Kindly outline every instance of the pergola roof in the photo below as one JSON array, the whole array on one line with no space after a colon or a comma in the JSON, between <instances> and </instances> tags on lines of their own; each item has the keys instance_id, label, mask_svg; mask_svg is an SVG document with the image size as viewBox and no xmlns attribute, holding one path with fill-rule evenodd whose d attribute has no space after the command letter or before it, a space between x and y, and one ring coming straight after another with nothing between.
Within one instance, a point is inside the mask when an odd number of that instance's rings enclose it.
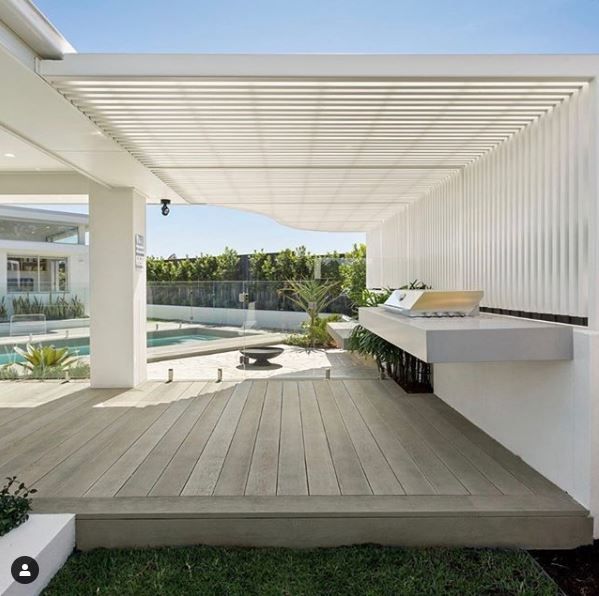
<instances>
[{"instance_id":1,"label":"pergola roof","mask_svg":"<svg viewBox=\"0 0 599 596\"><path fill-rule=\"evenodd\" d=\"M413 202L457 170L472 162L571 96L585 83L584 79L507 77L321 76L271 76L257 75L220 76L201 74L194 76L180 67L193 57L172 57L173 70L160 72L167 57L162 56L152 74L152 57L145 57L142 73L117 61L89 59L86 70L81 70L85 56L66 56L64 62L44 62L43 75L74 105L188 202L213 204L256 211L296 227L329 230L369 230L407 203ZM340 57L344 72L353 57Z\"/></svg>"},{"instance_id":2,"label":"pergola roof","mask_svg":"<svg viewBox=\"0 0 599 596\"><path fill-rule=\"evenodd\" d=\"M19 94L12 91L7 106L21 119L12 129L93 180L110 185L136 187L152 203L164 198L261 212L291 226L318 230L367 231L542 117L599 76L599 56L537 56L267 55L139 55L69 54L58 60L37 60L36 69L40 95L60 118L25 118L19 107Z\"/></svg>"}]
</instances>

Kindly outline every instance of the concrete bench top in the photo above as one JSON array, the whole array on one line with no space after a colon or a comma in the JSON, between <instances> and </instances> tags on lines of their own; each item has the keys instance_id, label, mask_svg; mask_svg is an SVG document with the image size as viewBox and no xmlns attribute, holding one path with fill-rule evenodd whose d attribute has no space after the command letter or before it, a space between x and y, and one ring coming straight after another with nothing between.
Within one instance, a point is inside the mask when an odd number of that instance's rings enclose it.
<instances>
[{"instance_id":1,"label":"concrete bench top","mask_svg":"<svg viewBox=\"0 0 599 596\"><path fill-rule=\"evenodd\" d=\"M384 339L426 362L482 362L515 361L571 360L573 352L573 334L570 326L488 314L471 317L439 318L413 318L391 312L381 307L359 308L359 323Z\"/></svg>"}]
</instances>

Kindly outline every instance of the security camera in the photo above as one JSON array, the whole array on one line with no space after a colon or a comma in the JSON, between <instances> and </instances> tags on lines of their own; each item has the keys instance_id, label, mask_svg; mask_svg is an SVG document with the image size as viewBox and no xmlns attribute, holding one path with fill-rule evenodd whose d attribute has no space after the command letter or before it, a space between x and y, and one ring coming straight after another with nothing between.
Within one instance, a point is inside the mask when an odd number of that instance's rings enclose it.
<instances>
[{"instance_id":1,"label":"security camera","mask_svg":"<svg viewBox=\"0 0 599 596\"><path fill-rule=\"evenodd\" d=\"M170 210L169 206L171 202L169 199L162 199L161 202L162 206L161 208L161 212L163 216L168 216L170 212Z\"/></svg>"}]
</instances>

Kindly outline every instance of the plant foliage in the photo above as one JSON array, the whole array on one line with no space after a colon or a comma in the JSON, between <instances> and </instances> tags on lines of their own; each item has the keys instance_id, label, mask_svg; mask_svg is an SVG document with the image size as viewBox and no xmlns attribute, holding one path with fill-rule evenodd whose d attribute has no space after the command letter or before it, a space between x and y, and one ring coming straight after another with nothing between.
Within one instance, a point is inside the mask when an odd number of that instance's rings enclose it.
<instances>
[{"instance_id":1,"label":"plant foliage","mask_svg":"<svg viewBox=\"0 0 599 596\"><path fill-rule=\"evenodd\" d=\"M342 289L348 296L354 306L354 310L361 305L362 294L366 288L366 244L354 244L352 251L347 254L345 259L339 268Z\"/></svg>"},{"instance_id":2,"label":"plant foliage","mask_svg":"<svg viewBox=\"0 0 599 596\"><path fill-rule=\"evenodd\" d=\"M23 482L19 483L16 476L6 478L6 483L0 490L0 536L4 535L14 528L25 522L28 518L28 514L31 508L31 502L30 495L36 493L37 489L28 489Z\"/></svg>"},{"instance_id":3,"label":"plant foliage","mask_svg":"<svg viewBox=\"0 0 599 596\"><path fill-rule=\"evenodd\" d=\"M81 318L85 316L85 307L82 301L76 296L69 297L61 296L54 298L50 296L47 302L36 296L32 298L28 295L24 295L13 298L12 302L13 314L17 315L24 314L44 314L47 320L59 320L77 318Z\"/></svg>"},{"instance_id":4,"label":"plant foliage","mask_svg":"<svg viewBox=\"0 0 599 596\"><path fill-rule=\"evenodd\" d=\"M333 314L323 317L317 317L311 328L309 321L302 322L302 333L294 334L290 335L287 339L288 344L305 348L312 348L316 347L323 348L332 346L332 340L325 326L330 322L336 322L342 319L340 315Z\"/></svg>"},{"instance_id":5,"label":"plant foliage","mask_svg":"<svg viewBox=\"0 0 599 596\"><path fill-rule=\"evenodd\" d=\"M5 301L5 297L3 296L0 300L0 321L5 321L8 317L8 313Z\"/></svg>"},{"instance_id":6,"label":"plant foliage","mask_svg":"<svg viewBox=\"0 0 599 596\"><path fill-rule=\"evenodd\" d=\"M288 294L290 300L308 315L308 320L305 327L304 327L308 345L315 348L321 336L319 332L319 314L330 304L334 301L337 295L338 284L322 282L315 280L295 281L297 280L288 280L286 285L283 291Z\"/></svg>"},{"instance_id":7,"label":"plant foliage","mask_svg":"<svg viewBox=\"0 0 599 596\"><path fill-rule=\"evenodd\" d=\"M17 346L14 349L25 361L17 363L29 372L29 374L37 373L43 378L44 372L48 371L61 372L63 373L76 363L78 359L77 356L72 355L68 347L57 348L51 345L44 345L34 346L28 343L25 350Z\"/></svg>"},{"instance_id":8,"label":"plant foliage","mask_svg":"<svg viewBox=\"0 0 599 596\"><path fill-rule=\"evenodd\" d=\"M357 325L354 329L348 341L348 349L357 352L361 355L370 357L374 359L380 372L393 379L408 392L432 392L430 365L422 361L361 326Z\"/></svg>"}]
</instances>

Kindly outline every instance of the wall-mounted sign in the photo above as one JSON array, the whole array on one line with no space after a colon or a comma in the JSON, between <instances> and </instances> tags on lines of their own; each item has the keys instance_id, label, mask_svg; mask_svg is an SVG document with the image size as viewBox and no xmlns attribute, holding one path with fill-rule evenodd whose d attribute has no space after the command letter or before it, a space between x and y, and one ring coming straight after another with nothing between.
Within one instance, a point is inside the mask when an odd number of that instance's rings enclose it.
<instances>
[{"instance_id":1,"label":"wall-mounted sign","mask_svg":"<svg viewBox=\"0 0 599 596\"><path fill-rule=\"evenodd\" d=\"M145 262L145 239L144 235L140 234L135 234L135 261L136 269L143 269Z\"/></svg>"}]
</instances>

